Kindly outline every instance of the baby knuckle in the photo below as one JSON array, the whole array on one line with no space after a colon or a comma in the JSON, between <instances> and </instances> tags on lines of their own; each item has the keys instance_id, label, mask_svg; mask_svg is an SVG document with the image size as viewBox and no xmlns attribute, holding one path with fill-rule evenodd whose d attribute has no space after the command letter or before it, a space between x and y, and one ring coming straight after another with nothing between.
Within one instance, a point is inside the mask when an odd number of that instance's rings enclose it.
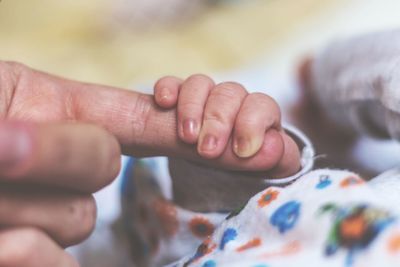
<instances>
[{"instance_id":1,"label":"baby knuckle","mask_svg":"<svg viewBox=\"0 0 400 267\"><path fill-rule=\"evenodd\" d=\"M239 119L241 120L236 121L236 128L239 128L247 131L249 130L256 129L260 127L260 122L258 118L259 117L243 117L243 116Z\"/></svg>"},{"instance_id":2,"label":"baby knuckle","mask_svg":"<svg viewBox=\"0 0 400 267\"><path fill-rule=\"evenodd\" d=\"M255 104L251 106L255 106L266 107L266 108L261 110L269 111L268 112L269 114L273 114L274 117L278 118L279 121L281 117L281 110L279 105L274 98L273 98L268 95L261 93L253 93L248 96L248 97L251 102Z\"/></svg>"},{"instance_id":3,"label":"baby knuckle","mask_svg":"<svg viewBox=\"0 0 400 267\"><path fill-rule=\"evenodd\" d=\"M192 84L202 83L206 84L210 86L214 84L214 82L209 76L202 74L194 74L190 76L189 76L186 81L187 83Z\"/></svg>"},{"instance_id":4,"label":"baby knuckle","mask_svg":"<svg viewBox=\"0 0 400 267\"><path fill-rule=\"evenodd\" d=\"M174 80L178 78L174 76L165 76L158 79L158 80L155 84L154 86L155 90L161 89L166 86L164 85L167 84L172 80Z\"/></svg>"},{"instance_id":5,"label":"baby knuckle","mask_svg":"<svg viewBox=\"0 0 400 267\"><path fill-rule=\"evenodd\" d=\"M251 96L255 101L259 101L264 103L275 109L280 110L279 104L277 103L275 99L268 95L263 93L258 92L250 94L250 98Z\"/></svg>"},{"instance_id":6,"label":"baby knuckle","mask_svg":"<svg viewBox=\"0 0 400 267\"><path fill-rule=\"evenodd\" d=\"M213 110L215 111L208 112L205 114L204 115L204 123L207 123L216 124L220 126L218 127L225 128L231 123L227 117L226 118L225 112L221 112L221 110Z\"/></svg>"},{"instance_id":7,"label":"baby knuckle","mask_svg":"<svg viewBox=\"0 0 400 267\"><path fill-rule=\"evenodd\" d=\"M218 84L215 89L215 93L219 94L219 95L231 98L247 94L247 90L240 84L235 82L224 82L219 84Z\"/></svg>"},{"instance_id":8,"label":"baby knuckle","mask_svg":"<svg viewBox=\"0 0 400 267\"><path fill-rule=\"evenodd\" d=\"M181 115L185 115L189 112L191 112L195 110L202 110L203 108L203 104L197 101L193 100L187 100L187 101L179 103L179 112L183 114Z\"/></svg>"}]
</instances>

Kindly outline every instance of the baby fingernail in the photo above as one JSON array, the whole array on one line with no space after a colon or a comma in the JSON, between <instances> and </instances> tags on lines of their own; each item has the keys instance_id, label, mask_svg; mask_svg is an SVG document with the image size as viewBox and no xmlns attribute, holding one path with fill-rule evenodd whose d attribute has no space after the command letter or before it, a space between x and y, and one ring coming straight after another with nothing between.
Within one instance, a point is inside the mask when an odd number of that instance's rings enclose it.
<instances>
[{"instance_id":1,"label":"baby fingernail","mask_svg":"<svg viewBox=\"0 0 400 267\"><path fill-rule=\"evenodd\" d=\"M233 148L235 153L238 157L245 158L252 156L258 151L259 147L257 144L259 142L254 142L257 141L253 139L252 142L250 139L243 137L239 137L234 140L234 144Z\"/></svg>"},{"instance_id":2,"label":"baby fingernail","mask_svg":"<svg viewBox=\"0 0 400 267\"><path fill-rule=\"evenodd\" d=\"M160 90L158 95L160 100L166 100L170 98L171 97L171 93L169 89L165 87Z\"/></svg>"},{"instance_id":3,"label":"baby fingernail","mask_svg":"<svg viewBox=\"0 0 400 267\"><path fill-rule=\"evenodd\" d=\"M185 119L183 123L183 133L184 137L191 139L194 137L197 137L198 131L198 126L197 122L193 119Z\"/></svg>"},{"instance_id":4,"label":"baby fingernail","mask_svg":"<svg viewBox=\"0 0 400 267\"><path fill-rule=\"evenodd\" d=\"M12 168L20 163L26 159L31 151L31 139L27 129L17 124L8 123L0 126L0 168L3 170L7 170Z\"/></svg>"},{"instance_id":5,"label":"baby fingernail","mask_svg":"<svg viewBox=\"0 0 400 267\"><path fill-rule=\"evenodd\" d=\"M203 151L211 151L217 148L217 138L215 136L208 134L203 138L203 139L200 146L200 150Z\"/></svg>"}]
</instances>

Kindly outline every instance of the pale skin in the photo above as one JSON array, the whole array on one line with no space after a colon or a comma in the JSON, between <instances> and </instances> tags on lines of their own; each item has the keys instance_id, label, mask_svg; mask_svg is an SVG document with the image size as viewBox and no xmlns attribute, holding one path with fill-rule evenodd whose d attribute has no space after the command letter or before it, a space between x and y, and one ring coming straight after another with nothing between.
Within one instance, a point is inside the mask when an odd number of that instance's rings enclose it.
<instances>
[{"instance_id":1,"label":"pale skin","mask_svg":"<svg viewBox=\"0 0 400 267\"><path fill-rule=\"evenodd\" d=\"M94 227L96 208L91 194L111 182L120 170L120 153L139 157L162 155L180 158L225 169L258 173L278 177L294 174L299 168L299 152L297 146L281 129L279 106L269 97L262 94L249 94L243 86L232 82L216 84L208 77L203 75L194 75L184 80L173 77L162 78L155 84L155 97L111 87L75 82L30 69L24 65L8 62L0 62L0 178L1 182L0 207L0 266L8 267L78 266L78 263L62 248L78 243L87 237Z\"/></svg>"}]
</instances>

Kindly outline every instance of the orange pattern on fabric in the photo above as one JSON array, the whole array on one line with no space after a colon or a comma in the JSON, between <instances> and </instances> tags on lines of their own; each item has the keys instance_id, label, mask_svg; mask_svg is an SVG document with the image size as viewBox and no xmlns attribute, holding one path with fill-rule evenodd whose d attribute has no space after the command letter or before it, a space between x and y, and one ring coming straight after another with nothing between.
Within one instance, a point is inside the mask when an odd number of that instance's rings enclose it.
<instances>
[{"instance_id":1,"label":"orange pattern on fabric","mask_svg":"<svg viewBox=\"0 0 400 267\"><path fill-rule=\"evenodd\" d=\"M260 207L264 207L268 205L278 197L279 193L279 191L270 189L268 189L265 193L264 192L258 201L258 206Z\"/></svg>"},{"instance_id":2,"label":"orange pattern on fabric","mask_svg":"<svg viewBox=\"0 0 400 267\"><path fill-rule=\"evenodd\" d=\"M365 183L365 181L360 178L356 176L349 176L341 181L340 186L340 187L344 188L355 185L360 185Z\"/></svg>"},{"instance_id":3,"label":"orange pattern on fabric","mask_svg":"<svg viewBox=\"0 0 400 267\"><path fill-rule=\"evenodd\" d=\"M160 226L165 233L169 236L173 236L177 231L179 226L179 224L177 216L177 211L174 205L170 202L164 199L159 198L155 201L153 205L154 210L157 217L160 222Z\"/></svg>"},{"instance_id":4,"label":"orange pattern on fabric","mask_svg":"<svg viewBox=\"0 0 400 267\"><path fill-rule=\"evenodd\" d=\"M400 233L394 235L389 239L388 248L389 252L394 253L398 253L400 250Z\"/></svg>"},{"instance_id":5,"label":"orange pattern on fabric","mask_svg":"<svg viewBox=\"0 0 400 267\"><path fill-rule=\"evenodd\" d=\"M209 220L204 217L198 216L197 216L192 219L191 219L189 223L189 227L192 233L197 237L202 239L207 237L213 233L215 228L214 227L214 226Z\"/></svg>"},{"instance_id":6,"label":"orange pattern on fabric","mask_svg":"<svg viewBox=\"0 0 400 267\"><path fill-rule=\"evenodd\" d=\"M206 247L205 252L204 250L204 255L210 254L217 246L217 244L212 242L212 240L209 236L207 239L203 241L203 245L207 246Z\"/></svg>"},{"instance_id":7,"label":"orange pattern on fabric","mask_svg":"<svg viewBox=\"0 0 400 267\"><path fill-rule=\"evenodd\" d=\"M358 217L349 218L343 221L340 225L340 231L342 236L348 238L353 238L357 239L361 238L364 234L367 228L367 225L365 219L361 216L356 216Z\"/></svg>"},{"instance_id":8,"label":"orange pattern on fabric","mask_svg":"<svg viewBox=\"0 0 400 267\"><path fill-rule=\"evenodd\" d=\"M284 246L279 250L274 252L267 252L259 256L262 258L267 258L276 257L287 256L292 255L299 252L301 249L301 245L299 241L294 241Z\"/></svg>"},{"instance_id":9,"label":"orange pattern on fabric","mask_svg":"<svg viewBox=\"0 0 400 267\"><path fill-rule=\"evenodd\" d=\"M241 252L246 250L260 246L262 242L260 238L255 238L251 240L245 244L236 249L237 252Z\"/></svg>"}]
</instances>

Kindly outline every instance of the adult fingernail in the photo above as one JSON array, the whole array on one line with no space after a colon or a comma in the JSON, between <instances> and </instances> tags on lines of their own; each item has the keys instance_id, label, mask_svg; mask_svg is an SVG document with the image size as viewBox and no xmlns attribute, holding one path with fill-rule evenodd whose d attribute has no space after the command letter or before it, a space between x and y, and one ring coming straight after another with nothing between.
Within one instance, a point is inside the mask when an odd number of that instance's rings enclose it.
<instances>
[{"instance_id":1,"label":"adult fingernail","mask_svg":"<svg viewBox=\"0 0 400 267\"><path fill-rule=\"evenodd\" d=\"M193 119L185 119L183 123L183 134L185 138L192 139L197 137L198 133L198 123Z\"/></svg>"},{"instance_id":2,"label":"adult fingernail","mask_svg":"<svg viewBox=\"0 0 400 267\"><path fill-rule=\"evenodd\" d=\"M235 153L238 157L245 158L253 156L259 150L261 146L261 142L255 138L250 139L245 137L237 137L239 138L235 138L233 148Z\"/></svg>"},{"instance_id":3,"label":"adult fingernail","mask_svg":"<svg viewBox=\"0 0 400 267\"><path fill-rule=\"evenodd\" d=\"M20 125L11 123L8 123L4 125L0 125L0 170L7 170L11 169L20 163L27 159L32 148L32 144L30 136L26 128Z\"/></svg>"},{"instance_id":4,"label":"adult fingernail","mask_svg":"<svg viewBox=\"0 0 400 267\"><path fill-rule=\"evenodd\" d=\"M217 147L217 138L215 136L208 134L207 133L201 142L200 146L200 150L203 151L211 151L216 149Z\"/></svg>"}]
</instances>

